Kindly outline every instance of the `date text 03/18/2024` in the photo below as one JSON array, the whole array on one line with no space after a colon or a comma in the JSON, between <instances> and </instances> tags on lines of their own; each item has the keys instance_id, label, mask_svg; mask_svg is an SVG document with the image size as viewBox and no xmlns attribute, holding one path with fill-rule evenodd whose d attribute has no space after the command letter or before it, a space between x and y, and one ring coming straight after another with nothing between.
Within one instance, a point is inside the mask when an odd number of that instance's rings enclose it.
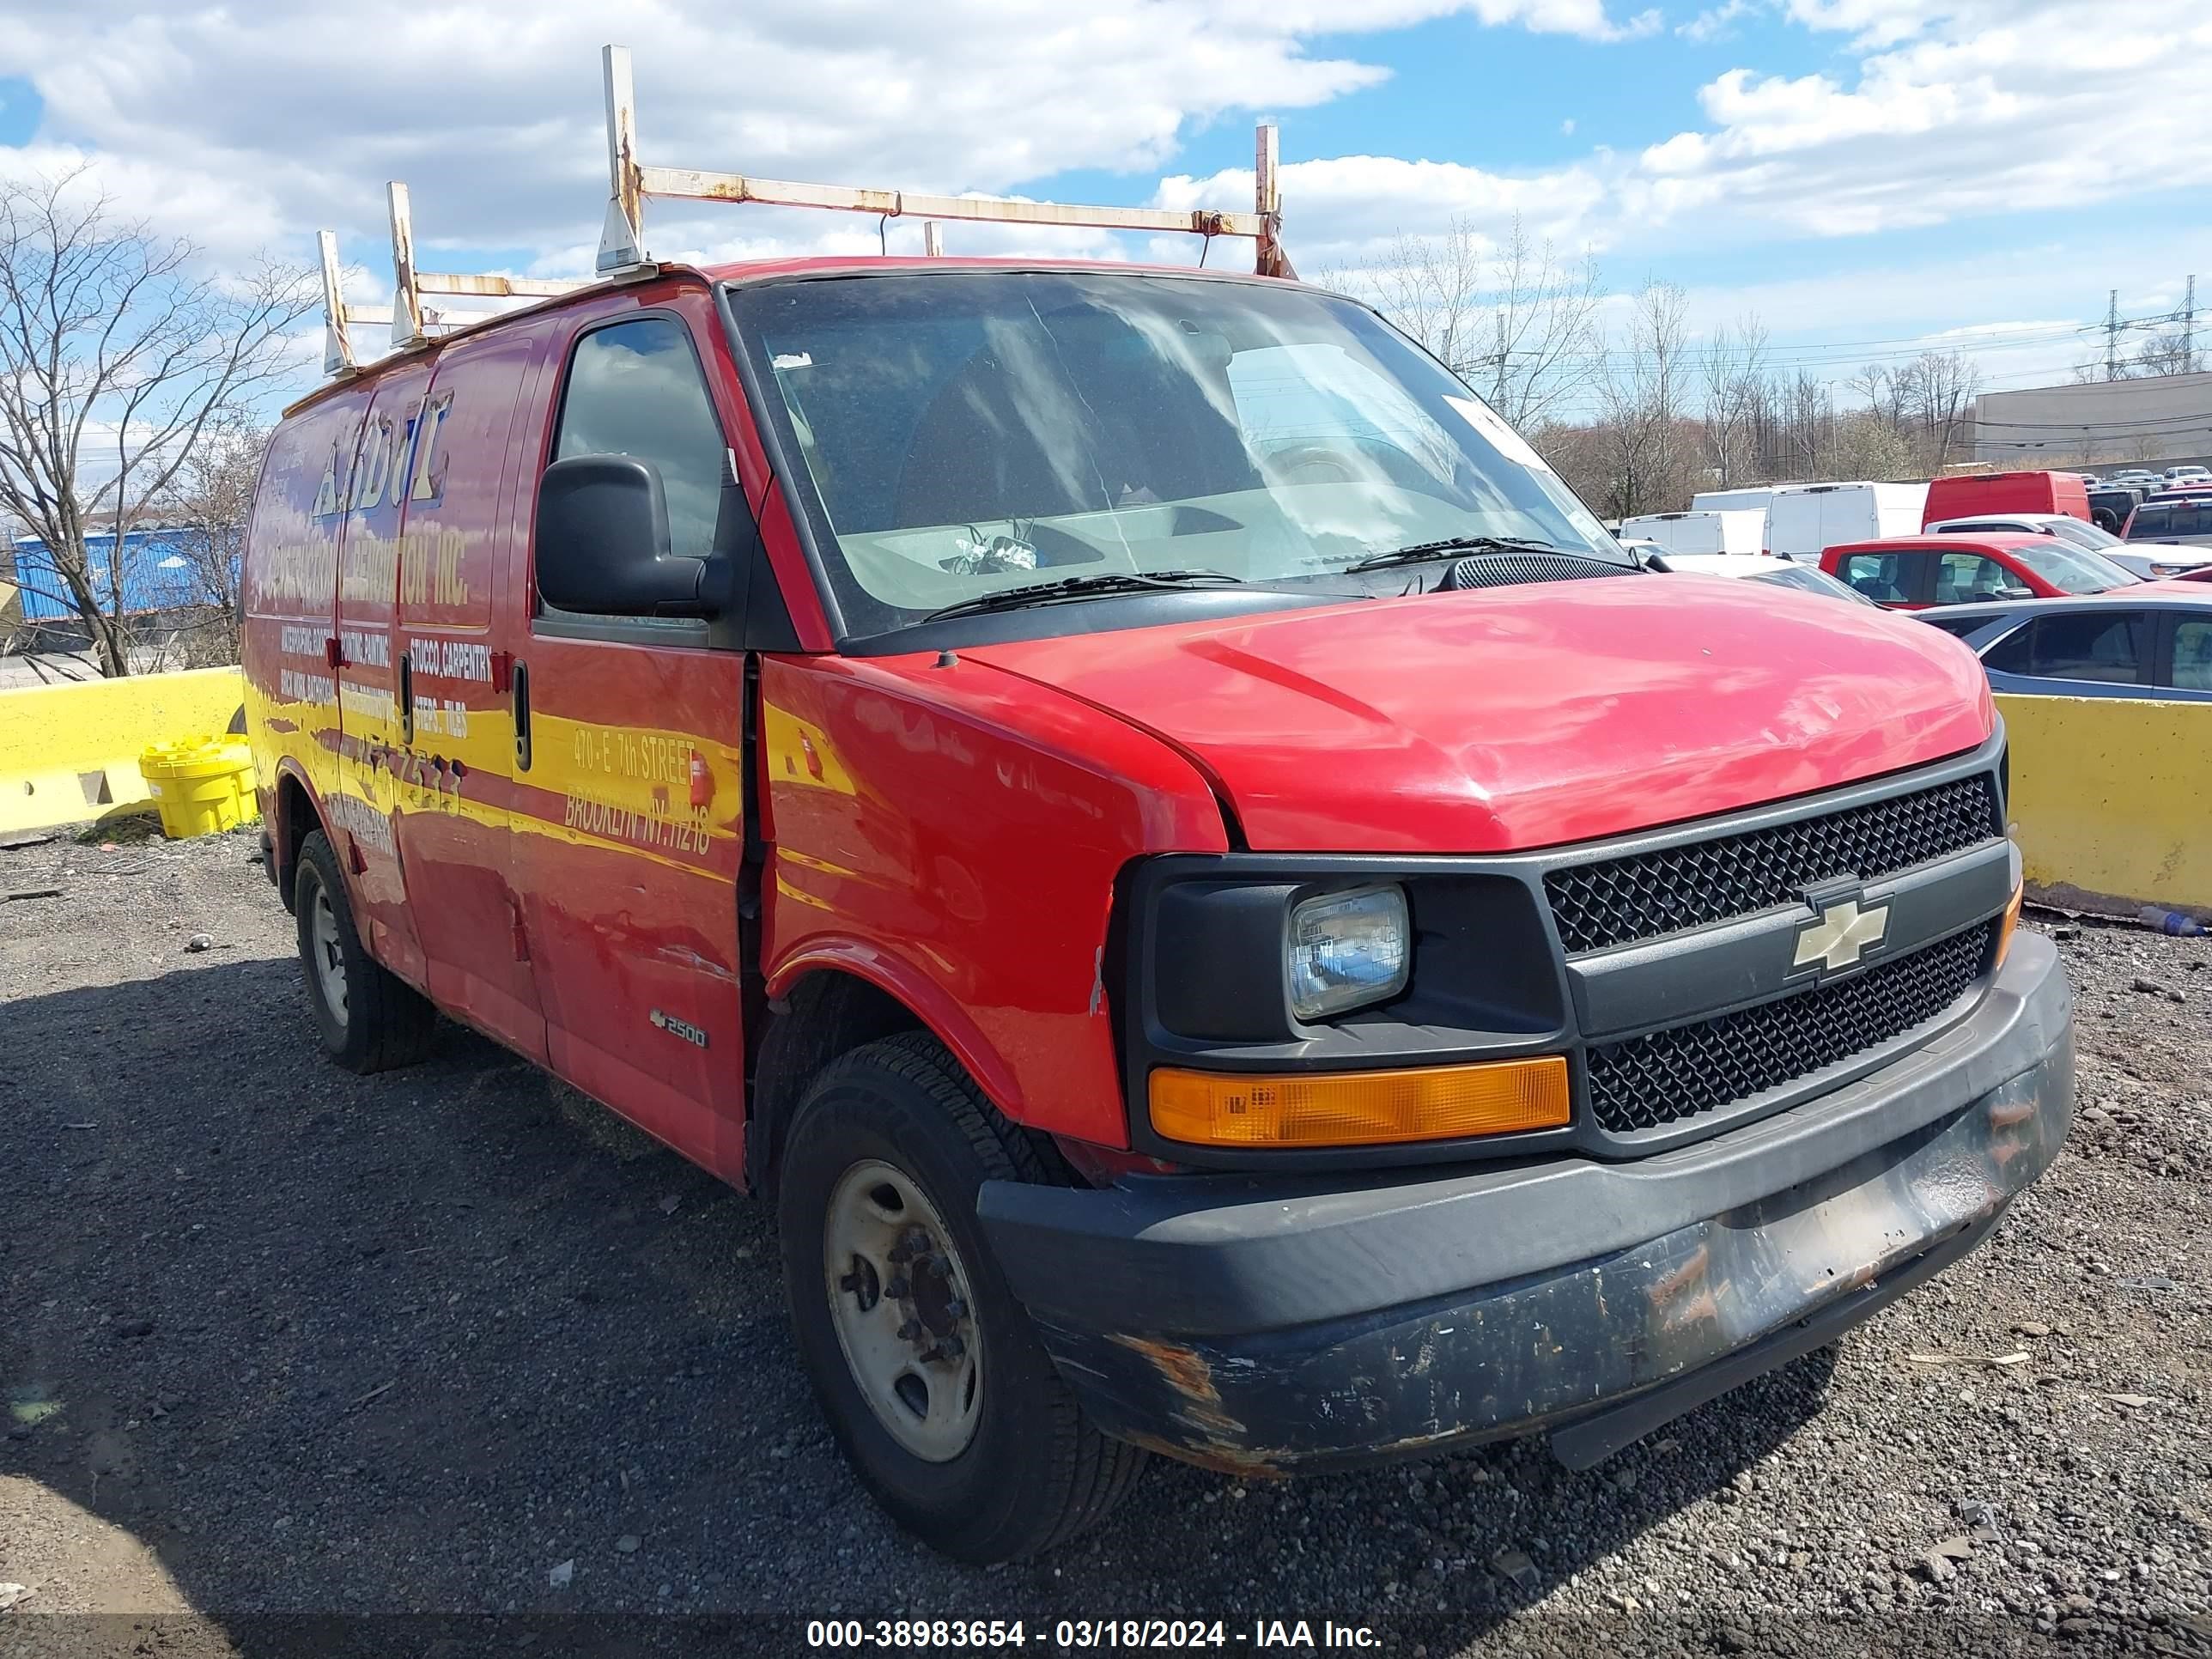
<instances>
[{"instance_id":1,"label":"date text 03/18/2024","mask_svg":"<svg viewBox=\"0 0 2212 1659\"><path fill-rule=\"evenodd\" d=\"M1099 1620L1060 1619L1048 1625L1018 1620L902 1619L887 1620L834 1620L808 1621L805 1636L810 1648L830 1650L934 1650L1024 1648L1030 1644L1059 1650L1211 1649L1292 1650L1373 1650L1383 1645L1380 1634L1370 1626L1322 1620L1259 1619L1245 1626L1223 1620L1121 1618Z\"/></svg>"}]
</instances>

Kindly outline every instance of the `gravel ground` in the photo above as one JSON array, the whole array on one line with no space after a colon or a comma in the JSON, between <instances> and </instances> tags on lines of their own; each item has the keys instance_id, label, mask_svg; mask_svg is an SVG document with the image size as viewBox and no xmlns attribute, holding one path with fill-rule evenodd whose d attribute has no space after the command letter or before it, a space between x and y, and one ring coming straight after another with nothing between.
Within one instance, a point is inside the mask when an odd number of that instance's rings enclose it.
<instances>
[{"instance_id":1,"label":"gravel ground","mask_svg":"<svg viewBox=\"0 0 2212 1659\"><path fill-rule=\"evenodd\" d=\"M1045 1560L980 1573L927 1553L885 1523L842 1467L794 1365L765 1213L526 1066L454 1029L425 1066L366 1080L330 1068L315 1052L285 917L242 835L179 845L53 843L0 853L0 895L58 885L61 896L0 899L0 1652L272 1650L287 1614L564 1615L525 1632L787 1651L820 1615L1063 1619L1143 1615L1224 1620L1227 1647L1255 1647L1268 1619L1369 1626L1399 1653L2212 1652L2212 945L2094 925L2057 928L2079 994L2084 1113L2069 1149L1983 1251L1814 1360L1755 1383L1583 1475L1527 1443L1353 1476L1266 1485L1158 1465L1104 1533ZM644 1613L747 1615L729 1623L636 1620Z\"/></svg>"}]
</instances>

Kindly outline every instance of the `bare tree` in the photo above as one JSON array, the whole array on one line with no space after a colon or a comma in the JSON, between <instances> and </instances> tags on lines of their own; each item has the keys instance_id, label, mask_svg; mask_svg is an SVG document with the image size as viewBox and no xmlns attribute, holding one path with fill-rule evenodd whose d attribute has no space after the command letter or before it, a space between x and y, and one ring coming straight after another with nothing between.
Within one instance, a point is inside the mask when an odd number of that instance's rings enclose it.
<instances>
[{"instance_id":1,"label":"bare tree","mask_svg":"<svg viewBox=\"0 0 2212 1659\"><path fill-rule=\"evenodd\" d=\"M125 576L131 533L173 492L206 434L287 369L288 333L310 312L316 296L306 272L264 262L235 282L202 273L197 248L112 217L106 199L82 172L0 183L0 503L46 544L64 600L88 628L103 673L114 678L131 672Z\"/></svg>"},{"instance_id":2,"label":"bare tree","mask_svg":"<svg viewBox=\"0 0 2212 1659\"><path fill-rule=\"evenodd\" d=\"M1755 313L1746 313L1732 331L1725 323L1715 330L1703 353L1705 436L1709 456L1723 487L1741 482L1758 469L1756 422L1763 404L1768 332Z\"/></svg>"},{"instance_id":3,"label":"bare tree","mask_svg":"<svg viewBox=\"0 0 2212 1659\"><path fill-rule=\"evenodd\" d=\"M166 527L161 544L184 562L191 598L188 615L176 619L175 653L186 666L201 666L238 662L242 608L241 576L246 534L269 436L268 430L240 417L210 428L186 461L161 514Z\"/></svg>"},{"instance_id":4,"label":"bare tree","mask_svg":"<svg viewBox=\"0 0 2212 1659\"><path fill-rule=\"evenodd\" d=\"M1595 261L1565 262L1549 240L1535 240L1516 215L1503 241L1493 241L1460 219L1435 238L1400 235L1387 253L1361 266L1326 275L1324 284L1367 299L1476 389L1503 418L1518 429L1534 430L1554 417L1560 406L1595 382L1601 362L1596 319L1604 295Z\"/></svg>"},{"instance_id":5,"label":"bare tree","mask_svg":"<svg viewBox=\"0 0 2212 1659\"><path fill-rule=\"evenodd\" d=\"M1836 448L1835 415L1831 389L1802 366L1778 391L1779 438L1784 471L1801 477L1814 478L1835 476L1826 469L1833 465Z\"/></svg>"},{"instance_id":6,"label":"bare tree","mask_svg":"<svg viewBox=\"0 0 2212 1659\"><path fill-rule=\"evenodd\" d=\"M1979 368L1958 351L1942 353L1931 351L1922 354L1898 371L1895 379L1899 388L1894 425L1911 433L1915 458L1932 475L1942 471L1982 382Z\"/></svg>"},{"instance_id":7,"label":"bare tree","mask_svg":"<svg viewBox=\"0 0 2212 1659\"><path fill-rule=\"evenodd\" d=\"M1676 507L1686 501L1695 443L1688 422L1694 368L1685 322L1686 299L1679 286L1648 283L1636 301L1623 340L1608 349L1599 390L1611 475L1607 501L1619 516Z\"/></svg>"}]
</instances>

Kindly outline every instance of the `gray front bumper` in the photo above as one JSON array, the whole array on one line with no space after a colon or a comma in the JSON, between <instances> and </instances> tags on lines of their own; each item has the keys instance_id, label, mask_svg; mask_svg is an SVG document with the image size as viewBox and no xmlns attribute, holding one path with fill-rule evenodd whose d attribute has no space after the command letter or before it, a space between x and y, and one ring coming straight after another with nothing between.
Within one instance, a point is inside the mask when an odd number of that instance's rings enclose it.
<instances>
[{"instance_id":1,"label":"gray front bumper","mask_svg":"<svg viewBox=\"0 0 2212 1659\"><path fill-rule=\"evenodd\" d=\"M2054 1158L2072 1119L2070 999L2053 947L2023 933L1975 1012L1921 1048L1832 1094L1713 1139L1627 1164L1562 1158L1434 1176L1291 1181L1214 1176L1134 1182L1099 1192L987 1183L980 1207L1002 1267L1063 1373L1107 1431L1202 1463L1245 1472L1340 1466L1556 1425L1665 1393L1676 1412L1802 1349L1792 1327L1825 1340L1972 1243ZM1599 1448L1665 1419L1623 1413Z\"/></svg>"}]
</instances>

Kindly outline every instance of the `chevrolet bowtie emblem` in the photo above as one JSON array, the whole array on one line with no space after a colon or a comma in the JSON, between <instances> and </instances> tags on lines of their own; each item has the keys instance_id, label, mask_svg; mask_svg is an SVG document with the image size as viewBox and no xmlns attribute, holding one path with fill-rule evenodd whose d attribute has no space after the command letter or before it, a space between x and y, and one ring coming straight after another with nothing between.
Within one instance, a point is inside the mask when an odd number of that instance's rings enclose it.
<instances>
[{"instance_id":1,"label":"chevrolet bowtie emblem","mask_svg":"<svg viewBox=\"0 0 2212 1659\"><path fill-rule=\"evenodd\" d=\"M1862 911L1856 898L1843 898L1823 907L1819 921L1806 927L1796 937L1794 966L1800 969L1819 964L1832 971L1856 963L1864 950L1880 943L1886 934L1889 907L1886 904Z\"/></svg>"}]
</instances>

